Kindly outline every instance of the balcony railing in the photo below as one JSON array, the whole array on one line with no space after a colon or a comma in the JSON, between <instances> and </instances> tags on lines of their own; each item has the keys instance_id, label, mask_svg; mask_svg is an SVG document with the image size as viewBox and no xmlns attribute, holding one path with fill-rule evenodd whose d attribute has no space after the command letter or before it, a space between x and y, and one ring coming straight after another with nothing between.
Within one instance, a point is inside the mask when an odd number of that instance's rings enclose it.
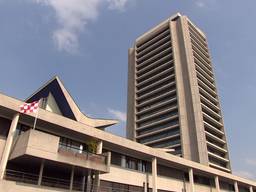
<instances>
[{"instance_id":1,"label":"balcony railing","mask_svg":"<svg viewBox=\"0 0 256 192\"><path fill-rule=\"evenodd\" d=\"M50 134L36 130L29 130L18 136L16 140L11 154L8 160L18 159L25 155L30 158L35 157L41 159L45 159L47 160L65 164L66 165L71 165L85 169L91 169L97 171L101 173L105 173L109 172L111 155L109 152L102 154L94 154L84 150L86 149L87 149L85 143L84 145L77 143L74 145L69 145L73 142L67 144L62 142L60 137ZM83 149L83 150L80 150L79 147Z\"/></svg>"},{"instance_id":2,"label":"balcony railing","mask_svg":"<svg viewBox=\"0 0 256 192\"><path fill-rule=\"evenodd\" d=\"M5 175L5 179L8 180L20 182L25 183L32 184L36 184L38 183L39 175L18 171L7 169Z\"/></svg>"},{"instance_id":3,"label":"balcony railing","mask_svg":"<svg viewBox=\"0 0 256 192\"><path fill-rule=\"evenodd\" d=\"M5 178L7 180L9 180L24 183L38 185L39 175L25 172L7 169L6 171ZM65 189L70 189L70 179L63 179L45 176L42 176L42 179L41 186L45 186L49 187ZM83 183L81 182L73 181L73 185L72 189L75 191L83 191Z\"/></svg>"},{"instance_id":4,"label":"balcony railing","mask_svg":"<svg viewBox=\"0 0 256 192\"><path fill-rule=\"evenodd\" d=\"M97 154L82 150L79 149L75 147L64 145L66 144L60 143L59 142L59 147L58 152L64 155L71 155L81 159L86 160L92 161L96 163L102 164L106 164L107 166L107 155L105 154Z\"/></svg>"},{"instance_id":5,"label":"balcony railing","mask_svg":"<svg viewBox=\"0 0 256 192\"><path fill-rule=\"evenodd\" d=\"M144 190L143 188L139 189L130 189L126 186L121 187L97 186L93 184L89 184L89 185L85 183L79 182L74 181L73 184L72 191L80 191L78 192L86 191L93 192L143 192ZM38 185L39 175L25 172L8 169L6 171L5 178L6 180L35 185L39 186ZM41 186L51 187L54 188L65 189L70 190L70 180L66 179L55 178L53 177L43 176L42 179Z\"/></svg>"}]
</instances>

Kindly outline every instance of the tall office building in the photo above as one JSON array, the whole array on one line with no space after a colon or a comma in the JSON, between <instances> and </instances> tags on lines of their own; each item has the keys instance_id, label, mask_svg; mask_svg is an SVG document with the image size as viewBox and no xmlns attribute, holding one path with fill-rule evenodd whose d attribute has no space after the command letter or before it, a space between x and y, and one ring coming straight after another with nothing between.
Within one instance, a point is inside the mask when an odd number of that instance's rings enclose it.
<instances>
[{"instance_id":1,"label":"tall office building","mask_svg":"<svg viewBox=\"0 0 256 192\"><path fill-rule=\"evenodd\" d=\"M211 61L207 44L206 35L198 28L185 16L176 14L142 35L135 40L134 47L129 49L128 101L127 124L127 136L128 138L151 147L160 148L172 149L172 153L183 157L227 172L231 172L230 163L219 100Z\"/></svg>"}]
</instances>

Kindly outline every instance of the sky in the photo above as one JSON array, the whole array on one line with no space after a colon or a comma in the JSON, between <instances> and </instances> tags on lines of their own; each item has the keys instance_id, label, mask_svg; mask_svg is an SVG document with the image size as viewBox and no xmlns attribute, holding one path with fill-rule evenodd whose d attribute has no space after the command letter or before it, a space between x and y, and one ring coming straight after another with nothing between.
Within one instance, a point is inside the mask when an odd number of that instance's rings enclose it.
<instances>
[{"instance_id":1,"label":"sky","mask_svg":"<svg viewBox=\"0 0 256 192\"><path fill-rule=\"evenodd\" d=\"M0 0L0 92L19 99L25 99L43 84L54 76L58 75L83 112L92 117L119 119L120 123L106 130L121 136L125 136L127 92L127 74L128 48L132 47L134 40L139 36L160 22L178 12L188 16L207 36L223 112L232 168L235 174L256 180L256 127L255 123L256 115L256 37L255 9L256 5L256 0L229 0L223 1L217 0L86 0Z\"/></svg>"}]
</instances>

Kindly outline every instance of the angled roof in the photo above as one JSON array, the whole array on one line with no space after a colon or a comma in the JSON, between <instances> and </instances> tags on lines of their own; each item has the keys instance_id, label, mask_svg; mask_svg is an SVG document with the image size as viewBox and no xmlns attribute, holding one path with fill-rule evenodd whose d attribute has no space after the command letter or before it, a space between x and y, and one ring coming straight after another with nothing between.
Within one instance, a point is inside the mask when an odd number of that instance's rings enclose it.
<instances>
[{"instance_id":1,"label":"angled roof","mask_svg":"<svg viewBox=\"0 0 256 192\"><path fill-rule=\"evenodd\" d=\"M38 100L42 98L45 98L51 93L55 99L57 104L61 110L61 111L63 115L64 116L79 122L96 128L104 128L118 123L118 121L117 120L109 119L101 119L91 118L82 113L77 105L69 93L66 89L61 81L58 76L56 76L50 80L40 88L28 98L27 97L26 102L32 102Z\"/></svg>"}]
</instances>

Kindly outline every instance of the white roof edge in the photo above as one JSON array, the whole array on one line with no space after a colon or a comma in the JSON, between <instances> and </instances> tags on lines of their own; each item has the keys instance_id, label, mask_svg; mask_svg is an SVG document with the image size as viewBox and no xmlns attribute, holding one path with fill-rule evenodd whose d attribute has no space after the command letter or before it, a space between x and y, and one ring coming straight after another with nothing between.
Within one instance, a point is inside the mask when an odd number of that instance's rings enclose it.
<instances>
[{"instance_id":1,"label":"white roof edge","mask_svg":"<svg viewBox=\"0 0 256 192\"><path fill-rule=\"evenodd\" d=\"M60 78L57 75L55 76L45 83L30 96L25 100L28 100L33 97L33 96L39 92L48 85L55 80L57 81L73 113L77 121L85 124L91 126L98 127L102 127L106 126L107 127L118 123L118 121L113 119L105 119L91 118L87 116L81 112L78 106L69 92L65 87Z\"/></svg>"},{"instance_id":2,"label":"white roof edge","mask_svg":"<svg viewBox=\"0 0 256 192\"><path fill-rule=\"evenodd\" d=\"M203 31L199 28L186 16L185 16L192 26L194 26L203 37L206 38L206 36Z\"/></svg>"},{"instance_id":3,"label":"white roof edge","mask_svg":"<svg viewBox=\"0 0 256 192\"><path fill-rule=\"evenodd\" d=\"M140 40L140 39L147 35L156 29L170 21L176 18L176 17L180 17L182 16L179 12L171 16L167 19L166 19L158 24L154 27L149 30L138 37L136 38L135 42L141 41Z\"/></svg>"}]
</instances>

